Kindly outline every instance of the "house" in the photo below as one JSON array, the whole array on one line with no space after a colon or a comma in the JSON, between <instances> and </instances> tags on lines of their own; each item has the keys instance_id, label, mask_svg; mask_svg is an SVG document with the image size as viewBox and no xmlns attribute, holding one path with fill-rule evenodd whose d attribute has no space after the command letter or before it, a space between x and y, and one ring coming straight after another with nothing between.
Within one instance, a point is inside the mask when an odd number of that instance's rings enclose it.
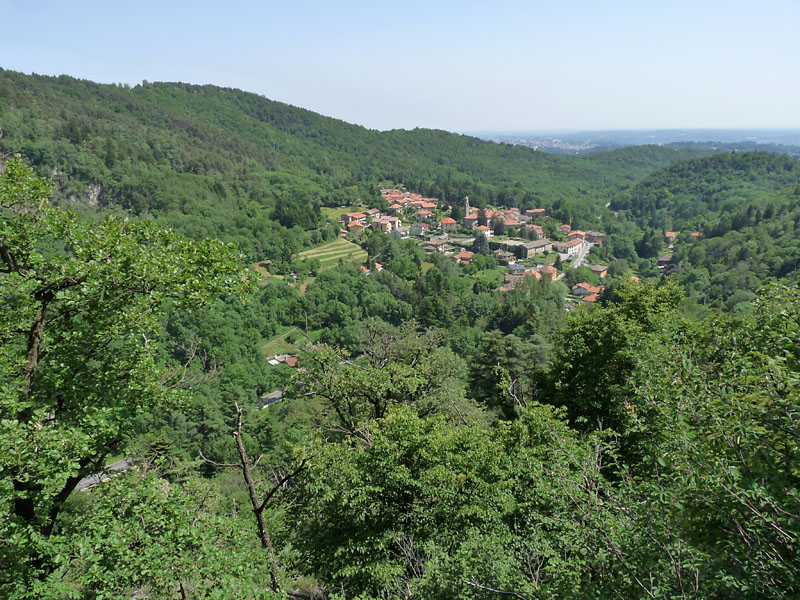
<instances>
[{"instance_id":1,"label":"house","mask_svg":"<svg viewBox=\"0 0 800 600\"><path fill-rule=\"evenodd\" d=\"M449 217L445 217L441 219L440 223L442 230L446 232L455 231L457 228L457 222L453 218Z\"/></svg>"},{"instance_id":2,"label":"house","mask_svg":"<svg viewBox=\"0 0 800 600\"><path fill-rule=\"evenodd\" d=\"M693 238L698 238L702 236L702 233L698 232L693 232L689 235Z\"/></svg>"},{"instance_id":3,"label":"house","mask_svg":"<svg viewBox=\"0 0 800 600\"><path fill-rule=\"evenodd\" d=\"M443 252L448 242L449 241L445 239L440 238L436 239L432 239L425 243L424 247L425 253Z\"/></svg>"},{"instance_id":4,"label":"house","mask_svg":"<svg viewBox=\"0 0 800 600\"><path fill-rule=\"evenodd\" d=\"M361 212L353 212L342 215L341 220L348 224L352 222L357 222L363 225L366 221L367 215Z\"/></svg>"},{"instance_id":5,"label":"house","mask_svg":"<svg viewBox=\"0 0 800 600\"><path fill-rule=\"evenodd\" d=\"M587 233L581 230L573 230L568 233L567 236L569 240L577 239L584 240Z\"/></svg>"},{"instance_id":6,"label":"house","mask_svg":"<svg viewBox=\"0 0 800 600\"><path fill-rule=\"evenodd\" d=\"M571 293L576 296L584 297L593 294L597 295L603 292L605 288L604 286L593 286L586 282L582 282L577 284L571 288Z\"/></svg>"},{"instance_id":7,"label":"house","mask_svg":"<svg viewBox=\"0 0 800 600\"><path fill-rule=\"evenodd\" d=\"M477 226L475 229L478 235L482 235L488 239L489 238L493 237L494 233L490 227L486 226Z\"/></svg>"},{"instance_id":8,"label":"house","mask_svg":"<svg viewBox=\"0 0 800 600\"><path fill-rule=\"evenodd\" d=\"M567 224L563 224L559 226L559 231L561 231L563 233L569 233L567 232L571 231L571 226Z\"/></svg>"},{"instance_id":9,"label":"house","mask_svg":"<svg viewBox=\"0 0 800 600\"><path fill-rule=\"evenodd\" d=\"M585 241L593 244L602 245L603 242L606 236L606 234L600 232L587 230L585 233Z\"/></svg>"},{"instance_id":10,"label":"house","mask_svg":"<svg viewBox=\"0 0 800 600\"><path fill-rule=\"evenodd\" d=\"M457 263L465 265L470 263L471 260L474 255L474 253L470 251L462 251L452 257Z\"/></svg>"},{"instance_id":11,"label":"house","mask_svg":"<svg viewBox=\"0 0 800 600\"><path fill-rule=\"evenodd\" d=\"M664 254L657 257L657 267L662 269L668 265L672 263L672 254Z\"/></svg>"},{"instance_id":12,"label":"house","mask_svg":"<svg viewBox=\"0 0 800 600\"><path fill-rule=\"evenodd\" d=\"M424 209L418 211L416 216L418 220L423 220L431 218L433 214L430 210Z\"/></svg>"},{"instance_id":13,"label":"house","mask_svg":"<svg viewBox=\"0 0 800 600\"><path fill-rule=\"evenodd\" d=\"M542 239L544 237L543 230L541 226L536 224L528 224L526 227L533 230L536 234L538 239Z\"/></svg>"},{"instance_id":14,"label":"house","mask_svg":"<svg viewBox=\"0 0 800 600\"><path fill-rule=\"evenodd\" d=\"M599 298L599 294L591 294L584 296L582 299L583 302L588 302L593 303L597 302Z\"/></svg>"},{"instance_id":15,"label":"house","mask_svg":"<svg viewBox=\"0 0 800 600\"><path fill-rule=\"evenodd\" d=\"M411 224L410 231L412 235L422 235L430 230L430 224L426 222L416 222Z\"/></svg>"},{"instance_id":16,"label":"house","mask_svg":"<svg viewBox=\"0 0 800 600\"><path fill-rule=\"evenodd\" d=\"M672 242L676 239L677 235L676 232L672 231L665 231L664 234L666 240L670 242Z\"/></svg>"},{"instance_id":17,"label":"house","mask_svg":"<svg viewBox=\"0 0 800 600\"><path fill-rule=\"evenodd\" d=\"M593 273L601 278L606 278L608 271L608 267L603 265L593 264L595 265L590 264L586 265Z\"/></svg>"},{"instance_id":18,"label":"house","mask_svg":"<svg viewBox=\"0 0 800 600\"><path fill-rule=\"evenodd\" d=\"M536 208L538 209L529 209L525 211L527 215L528 215L532 218L543 218L545 215L545 209L541 208Z\"/></svg>"},{"instance_id":19,"label":"house","mask_svg":"<svg viewBox=\"0 0 800 600\"><path fill-rule=\"evenodd\" d=\"M401 220L397 217L389 216L382 216L372 220L370 226L375 229L378 229L384 233L390 233L394 229L398 228L401 224Z\"/></svg>"},{"instance_id":20,"label":"house","mask_svg":"<svg viewBox=\"0 0 800 600\"><path fill-rule=\"evenodd\" d=\"M546 238L544 238L539 240L527 242L520 245L524 248L524 256L528 257L553 251L553 242Z\"/></svg>"},{"instance_id":21,"label":"house","mask_svg":"<svg viewBox=\"0 0 800 600\"><path fill-rule=\"evenodd\" d=\"M558 270L554 267L550 265L547 265L538 270L542 277L548 276L551 280L555 280L558 275Z\"/></svg>"},{"instance_id":22,"label":"house","mask_svg":"<svg viewBox=\"0 0 800 600\"><path fill-rule=\"evenodd\" d=\"M511 252L510 252L501 248L493 251L493 255L500 261L511 261L516 259L516 255Z\"/></svg>"},{"instance_id":23,"label":"house","mask_svg":"<svg viewBox=\"0 0 800 600\"><path fill-rule=\"evenodd\" d=\"M397 214L397 213L402 211L403 207L401 204L395 203L390 206L389 207L388 212L392 214Z\"/></svg>"},{"instance_id":24,"label":"house","mask_svg":"<svg viewBox=\"0 0 800 600\"><path fill-rule=\"evenodd\" d=\"M278 355L276 354L272 359L268 359L268 364L273 366L281 364L286 364L292 368L296 367L298 356L297 354L282 354Z\"/></svg>"},{"instance_id":25,"label":"house","mask_svg":"<svg viewBox=\"0 0 800 600\"><path fill-rule=\"evenodd\" d=\"M569 258L579 253L582 250L584 242L580 239L573 239L567 242L552 242L552 249L561 254L566 254Z\"/></svg>"},{"instance_id":26,"label":"house","mask_svg":"<svg viewBox=\"0 0 800 600\"><path fill-rule=\"evenodd\" d=\"M520 276L524 275L529 268L524 265L518 264L512 264L514 265L509 265L508 270L508 274L514 276Z\"/></svg>"},{"instance_id":27,"label":"house","mask_svg":"<svg viewBox=\"0 0 800 600\"><path fill-rule=\"evenodd\" d=\"M408 227L404 227L398 226L397 228L388 233L395 239L406 239L410 236L410 231Z\"/></svg>"},{"instance_id":28,"label":"house","mask_svg":"<svg viewBox=\"0 0 800 600\"><path fill-rule=\"evenodd\" d=\"M365 210L364 212L369 218L373 219L381 216L380 210L373 208L371 209Z\"/></svg>"},{"instance_id":29,"label":"house","mask_svg":"<svg viewBox=\"0 0 800 600\"><path fill-rule=\"evenodd\" d=\"M353 220L348 223L347 228L348 234L352 236L356 236L361 234L363 230L364 225L360 222Z\"/></svg>"},{"instance_id":30,"label":"house","mask_svg":"<svg viewBox=\"0 0 800 600\"><path fill-rule=\"evenodd\" d=\"M474 230L478 224L478 218L477 214L471 214L464 217L463 221L465 229L466 228Z\"/></svg>"}]
</instances>

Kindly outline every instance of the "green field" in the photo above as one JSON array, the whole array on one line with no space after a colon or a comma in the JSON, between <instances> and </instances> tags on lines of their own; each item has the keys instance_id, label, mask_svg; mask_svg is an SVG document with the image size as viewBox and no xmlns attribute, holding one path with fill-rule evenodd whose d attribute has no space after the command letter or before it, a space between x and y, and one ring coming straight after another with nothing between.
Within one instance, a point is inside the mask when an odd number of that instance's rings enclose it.
<instances>
[{"instance_id":1,"label":"green field","mask_svg":"<svg viewBox=\"0 0 800 600\"><path fill-rule=\"evenodd\" d=\"M298 256L298 260L309 259L317 259L320 263L320 272L332 268L339 264L340 259L345 263L359 264L365 262L368 253L352 242L340 238L314 248L301 252ZM256 263L252 265L253 269L263 276L284 279L283 276L269 273L265 267L265 263ZM300 289L303 293L307 285L314 278L309 278L304 282L300 282Z\"/></svg>"},{"instance_id":2,"label":"green field","mask_svg":"<svg viewBox=\"0 0 800 600\"><path fill-rule=\"evenodd\" d=\"M352 206L343 208L335 207L334 208L328 207L323 207L320 209L323 215L328 219L337 222L341 219L341 215L352 212L360 212L366 209L364 206Z\"/></svg>"},{"instance_id":3,"label":"green field","mask_svg":"<svg viewBox=\"0 0 800 600\"><path fill-rule=\"evenodd\" d=\"M292 327L283 332L262 346L262 351L266 358L271 358L273 355L286 353L293 354L297 352L296 348L285 339L298 329L296 327Z\"/></svg>"},{"instance_id":4,"label":"green field","mask_svg":"<svg viewBox=\"0 0 800 600\"><path fill-rule=\"evenodd\" d=\"M320 261L320 271L337 266L340 259L346 263L353 263L358 264L364 262L367 257L367 253L357 245L344 239L339 239L332 241L312 249L300 253L298 259L316 259Z\"/></svg>"},{"instance_id":5,"label":"green field","mask_svg":"<svg viewBox=\"0 0 800 600\"><path fill-rule=\"evenodd\" d=\"M490 284L497 285L502 285L504 281L504 274L500 270L492 269L487 269L489 270L480 271L476 274L476 278L484 281Z\"/></svg>"}]
</instances>

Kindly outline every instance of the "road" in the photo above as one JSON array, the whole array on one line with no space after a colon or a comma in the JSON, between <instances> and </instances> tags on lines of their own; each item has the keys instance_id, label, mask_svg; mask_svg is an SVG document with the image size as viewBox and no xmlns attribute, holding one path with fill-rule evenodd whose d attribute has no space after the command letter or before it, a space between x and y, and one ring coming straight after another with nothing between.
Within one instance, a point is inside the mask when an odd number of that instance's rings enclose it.
<instances>
[{"instance_id":1,"label":"road","mask_svg":"<svg viewBox=\"0 0 800 600\"><path fill-rule=\"evenodd\" d=\"M130 456L114 463L107 465L103 471L88 476L79 481L76 485L73 491L80 491L88 489L100 483L125 472L134 466L134 459Z\"/></svg>"},{"instance_id":2,"label":"road","mask_svg":"<svg viewBox=\"0 0 800 600\"><path fill-rule=\"evenodd\" d=\"M577 268L581 266L586 256L590 250L593 244L584 242L583 246L581 250L573 259L569 265L573 268Z\"/></svg>"}]
</instances>

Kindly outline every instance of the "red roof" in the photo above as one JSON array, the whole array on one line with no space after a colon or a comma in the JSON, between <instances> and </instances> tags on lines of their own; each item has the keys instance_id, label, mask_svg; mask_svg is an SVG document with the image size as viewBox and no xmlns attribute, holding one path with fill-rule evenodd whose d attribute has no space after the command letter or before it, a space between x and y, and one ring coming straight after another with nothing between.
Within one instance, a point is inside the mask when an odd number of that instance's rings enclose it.
<instances>
[{"instance_id":1,"label":"red roof","mask_svg":"<svg viewBox=\"0 0 800 600\"><path fill-rule=\"evenodd\" d=\"M478 218L477 214L470 214L472 215L465 216L464 219L465 220L477 220Z\"/></svg>"},{"instance_id":2,"label":"red roof","mask_svg":"<svg viewBox=\"0 0 800 600\"><path fill-rule=\"evenodd\" d=\"M456 222L455 220L450 217L445 217L441 219L441 223L446 224L455 224Z\"/></svg>"},{"instance_id":3,"label":"red roof","mask_svg":"<svg viewBox=\"0 0 800 600\"><path fill-rule=\"evenodd\" d=\"M692 232L690 235L693 237L700 237L702 234L699 232Z\"/></svg>"},{"instance_id":4,"label":"red roof","mask_svg":"<svg viewBox=\"0 0 800 600\"><path fill-rule=\"evenodd\" d=\"M600 297L596 294L590 294L582 298L582 301L587 302L596 302L599 298Z\"/></svg>"},{"instance_id":5,"label":"red roof","mask_svg":"<svg viewBox=\"0 0 800 600\"><path fill-rule=\"evenodd\" d=\"M513 219L509 219L505 221L505 225L508 226L517 226L521 224L517 221Z\"/></svg>"},{"instance_id":6,"label":"red roof","mask_svg":"<svg viewBox=\"0 0 800 600\"><path fill-rule=\"evenodd\" d=\"M552 279L554 279L558 272L556 268L550 265L545 265L547 266L542 267L539 272L542 274L547 275Z\"/></svg>"},{"instance_id":7,"label":"red roof","mask_svg":"<svg viewBox=\"0 0 800 600\"><path fill-rule=\"evenodd\" d=\"M293 368L296 367L297 362L298 358L296 357L290 357L285 360L285 363L289 366Z\"/></svg>"},{"instance_id":8,"label":"red roof","mask_svg":"<svg viewBox=\"0 0 800 600\"><path fill-rule=\"evenodd\" d=\"M475 228L477 229L475 230L482 231L488 231L490 228L487 226L479 226Z\"/></svg>"},{"instance_id":9,"label":"red roof","mask_svg":"<svg viewBox=\"0 0 800 600\"><path fill-rule=\"evenodd\" d=\"M351 221L347 226L349 228L358 227L362 227L364 226L360 223L356 221Z\"/></svg>"}]
</instances>

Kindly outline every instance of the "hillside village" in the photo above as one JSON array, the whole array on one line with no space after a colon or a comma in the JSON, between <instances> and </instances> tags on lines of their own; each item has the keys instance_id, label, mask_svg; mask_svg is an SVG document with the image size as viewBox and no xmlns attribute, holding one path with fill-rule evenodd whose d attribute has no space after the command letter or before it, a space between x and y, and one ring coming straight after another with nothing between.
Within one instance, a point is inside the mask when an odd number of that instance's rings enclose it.
<instances>
[{"instance_id":1,"label":"hillside village","mask_svg":"<svg viewBox=\"0 0 800 600\"><path fill-rule=\"evenodd\" d=\"M587 263L586 259L593 246L601 246L607 234L597 231L573 230L569 224L560 224L556 229L549 224L545 208L536 208L523 211L517 208L489 207L482 209L470 205L468 196L463 202L463 217L458 221L451 216L443 216L448 212L454 213L451 206L449 212L437 198L426 198L419 194L399 189L382 189L381 194L388 208L383 211L375 208L341 214L342 236L356 242L367 229L376 229L397 239L415 239L428 255L439 253L464 266L471 265L477 253L493 256L504 275L504 283L495 289L502 292L512 291L527 277L557 281L564 278L563 268L588 267L599 280L607 277L607 266ZM570 297L577 302L595 303L606 287L583 281L572 287ZM556 231L551 239L545 235L545 226ZM568 302L566 306L568 310L576 308L575 302ZM380 263L371 268L381 269ZM363 271L369 273L369 268L364 266Z\"/></svg>"}]
</instances>

